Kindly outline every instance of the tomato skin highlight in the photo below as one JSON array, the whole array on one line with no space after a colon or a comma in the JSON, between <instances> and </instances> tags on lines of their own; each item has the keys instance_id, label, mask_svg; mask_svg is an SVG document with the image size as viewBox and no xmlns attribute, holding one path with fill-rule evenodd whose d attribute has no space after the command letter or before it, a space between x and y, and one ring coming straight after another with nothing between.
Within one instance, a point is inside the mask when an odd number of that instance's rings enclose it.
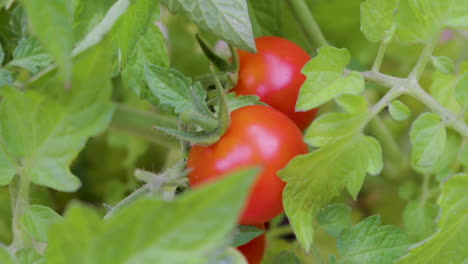
<instances>
[{"instance_id":1,"label":"tomato skin highlight","mask_svg":"<svg viewBox=\"0 0 468 264\"><path fill-rule=\"evenodd\" d=\"M306 78L301 72L302 67L312 58L300 46L286 39L272 36L265 36L256 39L257 53L250 53L242 50L238 50L239 61L238 84L232 89L238 95L258 95L262 101L281 112L293 120L302 131L314 120L318 111L318 108L303 112L296 111L295 107L300 88Z\"/></svg>"},{"instance_id":2,"label":"tomato skin highlight","mask_svg":"<svg viewBox=\"0 0 468 264\"><path fill-rule=\"evenodd\" d=\"M248 243L238 247L237 249L242 253L248 262L248 264L260 264L265 252L266 248L266 238L265 233L248 242ZM262 228L260 229L265 229L265 225L257 225L257 227Z\"/></svg>"},{"instance_id":3,"label":"tomato skin highlight","mask_svg":"<svg viewBox=\"0 0 468 264\"><path fill-rule=\"evenodd\" d=\"M285 167L288 162L297 155L306 153L308 149L302 138L302 133L291 120L280 112L270 107L259 105L242 107L232 112L230 128L216 143L210 146L202 146L194 145L190 151L187 166L189 170L188 178L192 188L204 183L218 179L230 172L247 167L258 166L262 169L254 183L239 221L243 225L252 225L263 224L283 212L282 193L285 184L277 175L277 171Z\"/></svg>"}]
</instances>

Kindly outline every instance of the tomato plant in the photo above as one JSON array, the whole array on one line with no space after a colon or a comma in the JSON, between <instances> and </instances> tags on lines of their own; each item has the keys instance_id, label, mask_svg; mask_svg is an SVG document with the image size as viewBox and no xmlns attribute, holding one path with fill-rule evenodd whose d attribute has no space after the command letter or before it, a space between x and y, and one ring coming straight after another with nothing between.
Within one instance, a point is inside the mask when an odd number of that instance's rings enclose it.
<instances>
[{"instance_id":1,"label":"tomato plant","mask_svg":"<svg viewBox=\"0 0 468 264\"><path fill-rule=\"evenodd\" d=\"M263 36L255 40L257 49L257 53L252 53L242 50L238 50L239 62L238 82L232 91L239 95L258 95L262 101L285 114L296 123L301 130L305 129L313 120L317 113L318 109L314 109L306 111L299 111L295 108L300 88L305 80L305 76L301 72L302 68L311 58L306 51L292 41L280 37L270 36Z\"/></svg>"},{"instance_id":2,"label":"tomato plant","mask_svg":"<svg viewBox=\"0 0 468 264\"><path fill-rule=\"evenodd\" d=\"M249 166L260 166L262 170L251 190L247 203L239 221L240 224L249 225L262 224L283 212L282 199L282 192L285 184L277 175L277 171L281 169L293 158L297 155L306 153L307 149L300 132L293 122L280 112L265 106L246 106L231 113L231 122L229 130L223 135L219 141L210 146L193 146L190 152L187 165L189 172L188 176L191 186L195 187L203 183L217 179L234 170Z\"/></svg>"},{"instance_id":3,"label":"tomato plant","mask_svg":"<svg viewBox=\"0 0 468 264\"><path fill-rule=\"evenodd\" d=\"M265 252L267 245L266 240L266 236L267 235L263 234L248 242L248 243L238 247L237 249L242 253L247 260L249 264L260 264L265 253ZM265 225L260 225L259 228L265 229Z\"/></svg>"}]
</instances>

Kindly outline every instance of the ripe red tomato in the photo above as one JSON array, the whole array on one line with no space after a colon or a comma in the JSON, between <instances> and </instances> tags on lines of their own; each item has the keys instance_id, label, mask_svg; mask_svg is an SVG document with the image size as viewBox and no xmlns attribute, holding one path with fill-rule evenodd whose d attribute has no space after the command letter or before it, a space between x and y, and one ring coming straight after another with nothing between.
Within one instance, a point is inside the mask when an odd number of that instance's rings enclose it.
<instances>
[{"instance_id":1,"label":"ripe red tomato","mask_svg":"<svg viewBox=\"0 0 468 264\"><path fill-rule=\"evenodd\" d=\"M238 247L237 249L242 253L247 260L249 264L260 264L266 249L266 241L265 234L263 234L248 242L248 243ZM265 225L258 225L257 227L264 229L265 229Z\"/></svg>"},{"instance_id":2,"label":"ripe red tomato","mask_svg":"<svg viewBox=\"0 0 468 264\"><path fill-rule=\"evenodd\" d=\"M300 88L306 78L301 72L302 68L311 58L303 49L291 41L279 37L269 36L256 38L257 53L253 54L242 50L238 50L239 59L240 65L238 75L238 82L233 90L238 95L258 95L262 101L285 114L296 123L299 128L303 130L312 122L317 113L318 109L314 109L304 112L296 112L295 107Z\"/></svg>"},{"instance_id":3,"label":"ripe red tomato","mask_svg":"<svg viewBox=\"0 0 468 264\"><path fill-rule=\"evenodd\" d=\"M296 155L306 153L308 149L303 140L301 131L291 120L280 112L272 108L259 105L242 107L232 112L230 128L216 143L210 146L193 146L189 154L188 163L189 172L188 176L191 187L195 187L200 184L222 177L227 173L242 168L258 165L263 167L250 191L247 203L240 218L239 223L245 225L263 224L283 212L282 199L282 193L285 183L276 175L277 171L283 168Z\"/></svg>"}]
</instances>

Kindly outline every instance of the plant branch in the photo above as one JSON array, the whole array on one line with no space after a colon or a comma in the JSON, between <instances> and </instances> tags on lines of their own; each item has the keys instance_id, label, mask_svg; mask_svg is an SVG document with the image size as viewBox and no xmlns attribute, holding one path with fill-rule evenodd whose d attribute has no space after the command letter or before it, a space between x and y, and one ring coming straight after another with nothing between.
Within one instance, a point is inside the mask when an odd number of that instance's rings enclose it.
<instances>
[{"instance_id":1,"label":"plant branch","mask_svg":"<svg viewBox=\"0 0 468 264\"><path fill-rule=\"evenodd\" d=\"M413 80L419 80L420 77L424 71L428 63L433 52L435 47L436 41L434 40L427 44L424 48L415 66L409 76L408 79Z\"/></svg>"},{"instance_id":2,"label":"plant branch","mask_svg":"<svg viewBox=\"0 0 468 264\"><path fill-rule=\"evenodd\" d=\"M372 67L372 71L377 72L379 71L383 60L388 43L387 41L382 41L379 47L376 58L375 59Z\"/></svg>"},{"instance_id":3,"label":"plant branch","mask_svg":"<svg viewBox=\"0 0 468 264\"><path fill-rule=\"evenodd\" d=\"M316 21L304 0L287 0L288 5L294 17L304 33L308 41L311 46L317 46L319 47L327 45L327 42Z\"/></svg>"},{"instance_id":4,"label":"plant branch","mask_svg":"<svg viewBox=\"0 0 468 264\"><path fill-rule=\"evenodd\" d=\"M116 109L110 125L111 130L128 134L139 137L157 144L171 148L174 147L179 147L179 143L177 139L157 130L151 128L155 125L177 128L178 122L176 118L171 117L151 112L148 112L135 109L120 104L116 104Z\"/></svg>"},{"instance_id":5,"label":"plant branch","mask_svg":"<svg viewBox=\"0 0 468 264\"><path fill-rule=\"evenodd\" d=\"M9 186L10 190L10 194L12 198L12 208L13 218L12 222L13 234L13 241L10 246L10 250L14 253L20 249L30 247L32 244L31 238L24 231L21 226L21 218L29 205L29 186L30 184L29 179L25 177L20 174L15 177Z\"/></svg>"},{"instance_id":6,"label":"plant branch","mask_svg":"<svg viewBox=\"0 0 468 264\"><path fill-rule=\"evenodd\" d=\"M151 192L151 188L150 184L146 184L141 187L122 200L111 209L104 217L104 219L108 219L124 208L128 206L140 198Z\"/></svg>"}]
</instances>

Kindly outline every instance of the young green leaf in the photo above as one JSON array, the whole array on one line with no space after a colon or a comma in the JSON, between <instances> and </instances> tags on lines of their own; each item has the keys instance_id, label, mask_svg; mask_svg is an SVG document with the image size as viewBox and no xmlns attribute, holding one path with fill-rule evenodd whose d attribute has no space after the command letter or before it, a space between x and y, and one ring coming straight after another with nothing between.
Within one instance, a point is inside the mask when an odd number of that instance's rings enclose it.
<instances>
[{"instance_id":1,"label":"young green leaf","mask_svg":"<svg viewBox=\"0 0 468 264\"><path fill-rule=\"evenodd\" d=\"M150 93L145 78L144 68L146 64L151 64L160 66L165 68L169 66L169 59L165 45L165 41L163 36L159 29L154 25L150 25L146 33L140 37L133 51L130 56L127 64L122 72L122 78L124 83L127 88L132 90L142 99L148 98L152 102L157 101L157 97Z\"/></svg>"},{"instance_id":2,"label":"young green leaf","mask_svg":"<svg viewBox=\"0 0 468 264\"><path fill-rule=\"evenodd\" d=\"M459 113L461 111L461 107L456 98L455 93L456 95L455 89L457 84L460 79L452 74L444 74L440 72L434 72L432 75L432 82L429 90L432 97L445 107L455 113Z\"/></svg>"},{"instance_id":3,"label":"young green leaf","mask_svg":"<svg viewBox=\"0 0 468 264\"><path fill-rule=\"evenodd\" d=\"M345 49L340 49L330 46L326 46L319 49L317 57L307 63L301 71L308 77L300 89L299 97L295 108L301 110L308 110L315 108L339 95L346 94L358 94L364 90L364 79L359 73L354 72L344 75L344 70L346 66L350 61L350 53Z\"/></svg>"},{"instance_id":4,"label":"young green leaf","mask_svg":"<svg viewBox=\"0 0 468 264\"><path fill-rule=\"evenodd\" d=\"M423 113L416 119L411 128L410 135L412 146L411 161L413 166L417 168L427 168L433 165L440 157L445 147L447 140L446 129L439 116L431 113Z\"/></svg>"},{"instance_id":5,"label":"young green leaf","mask_svg":"<svg viewBox=\"0 0 468 264\"><path fill-rule=\"evenodd\" d=\"M80 1L75 1L74 10L73 22L74 36L75 41L79 41L83 39L103 18L114 3L114 0L102 0L98 1L92 0L78 0Z\"/></svg>"},{"instance_id":6,"label":"young green leaf","mask_svg":"<svg viewBox=\"0 0 468 264\"><path fill-rule=\"evenodd\" d=\"M380 226L381 221L379 216L370 216L360 223L343 231L338 238L338 248L339 252L342 257L342 263L357 264L372 264L376 263L383 264L391 264L403 254L409 246L410 242L406 234L396 226Z\"/></svg>"},{"instance_id":7,"label":"young green leaf","mask_svg":"<svg viewBox=\"0 0 468 264\"><path fill-rule=\"evenodd\" d=\"M263 234L265 231L255 226L250 226L242 225L240 226L239 227L239 231L236 235L233 242L230 244L234 247L237 247L246 244L252 240L253 239Z\"/></svg>"},{"instance_id":8,"label":"young green leaf","mask_svg":"<svg viewBox=\"0 0 468 264\"><path fill-rule=\"evenodd\" d=\"M431 56L431 60L435 68L439 71L446 74L453 73L454 71L454 65L453 61L449 58L445 56Z\"/></svg>"},{"instance_id":9,"label":"young green leaf","mask_svg":"<svg viewBox=\"0 0 468 264\"><path fill-rule=\"evenodd\" d=\"M229 1L217 0L201 0L197 1L187 0L174 0L180 8L187 15L201 28L242 49L251 52L255 52L256 51L254 39L250 22L246 0L233 0Z\"/></svg>"},{"instance_id":10,"label":"young green leaf","mask_svg":"<svg viewBox=\"0 0 468 264\"><path fill-rule=\"evenodd\" d=\"M207 94L205 89L199 85L192 85L190 78L186 77L181 73L174 69L163 68L156 65L145 64L144 73L150 92L159 99L160 103L172 107L176 113L181 113L194 107L192 92L196 95L198 99L203 102L206 100Z\"/></svg>"},{"instance_id":11,"label":"young green leaf","mask_svg":"<svg viewBox=\"0 0 468 264\"><path fill-rule=\"evenodd\" d=\"M61 220L61 216L54 211L48 207L37 205L33 205L25 211L20 220L22 226L26 232L36 240L42 242L47 242L47 233L50 225L55 223Z\"/></svg>"},{"instance_id":12,"label":"young green leaf","mask_svg":"<svg viewBox=\"0 0 468 264\"><path fill-rule=\"evenodd\" d=\"M282 170L278 174L286 184L283 194L283 202L286 213L292 225L298 239L306 251L309 251L313 238L313 228L312 224L317 210L327 204L330 200L338 195L345 186L354 199L361 188L366 172L375 172L376 164L383 164L374 160L382 160L382 156L375 149L375 145L376 141L370 137L357 134L357 135L346 137L328 144L313 152L308 154L297 156Z\"/></svg>"},{"instance_id":13,"label":"young green leaf","mask_svg":"<svg viewBox=\"0 0 468 264\"><path fill-rule=\"evenodd\" d=\"M344 94L335 98L336 103L344 110L349 113L353 114L358 113L362 113L367 112L368 108L368 104L366 100L363 96L358 96L350 94Z\"/></svg>"},{"instance_id":14,"label":"young green leaf","mask_svg":"<svg viewBox=\"0 0 468 264\"><path fill-rule=\"evenodd\" d=\"M397 32L401 40L425 42L430 41L436 36L444 26L457 27L468 27L468 6L466 0L433 0L429 1L423 0L401 0L398 8L397 21Z\"/></svg>"},{"instance_id":15,"label":"young green leaf","mask_svg":"<svg viewBox=\"0 0 468 264\"><path fill-rule=\"evenodd\" d=\"M7 248L0 244L0 263L5 264L17 264L17 263L13 256L11 256Z\"/></svg>"},{"instance_id":16,"label":"young green leaf","mask_svg":"<svg viewBox=\"0 0 468 264\"><path fill-rule=\"evenodd\" d=\"M207 185L185 195L172 202L142 199L127 207L106 221L102 221L95 211L81 206L75 206L66 211L64 220L53 227L49 234L49 246L46 252L47 264L67 263L74 264L88 263L92 264L105 263L171 263L175 264L180 263L207 263L227 247L238 216L241 211L251 185L258 170L243 170L232 174L215 183ZM122 248L122 240L132 246Z\"/></svg>"},{"instance_id":17,"label":"young green leaf","mask_svg":"<svg viewBox=\"0 0 468 264\"><path fill-rule=\"evenodd\" d=\"M324 208L320 209L317 213L317 219L319 223L325 230L328 234L334 237L338 237L341 232L345 229L351 226L351 208L344 204L331 204Z\"/></svg>"},{"instance_id":18,"label":"young green leaf","mask_svg":"<svg viewBox=\"0 0 468 264\"><path fill-rule=\"evenodd\" d=\"M430 170L433 174L443 174L451 169L452 166L454 166L458 157L458 153L460 149L462 141L460 135L456 132L450 129L447 129L447 142L443 151L438 161L431 165Z\"/></svg>"},{"instance_id":19,"label":"young green leaf","mask_svg":"<svg viewBox=\"0 0 468 264\"><path fill-rule=\"evenodd\" d=\"M70 80L72 75L72 50L74 41L73 28L73 12L72 1L66 0L51 0L45 5L39 1L31 0L23 0L22 3L28 15L32 29L48 53L52 55L56 63L58 64L61 71L61 75L64 80Z\"/></svg>"},{"instance_id":20,"label":"young green leaf","mask_svg":"<svg viewBox=\"0 0 468 264\"><path fill-rule=\"evenodd\" d=\"M405 120L409 118L411 114L411 111L405 104L398 100L395 100L394 102L393 100L389 106L389 112L392 117L396 120L400 121Z\"/></svg>"},{"instance_id":21,"label":"young green leaf","mask_svg":"<svg viewBox=\"0 0 468 264\"><path fill-rule=\"evenodd\" d=\"M465 74L458 82L455 89L455 97L456 99L462 107L468 107L468 74Z\"/></svg>"},{"instance_id":22,"label":"young green leaf","mask_svg":"<svg viewBox=\"0 0 468 264\"><path fill-rule=\"evenodd\" d=\"M4 69L0 69L0 89L3 86L8 85L13 83L13 78L11 74L8 70Z\"/></svg>"},{"instance_id":23,"label":"young green leaf","mask_svg":"<svg viewBox=\"0 0 468 264\"><path fill-rule=\"evenodd\" d=\"M421 241L426 238L433 234L436 230L436 218L439 211L437 206L427 201L423 203L419 201L410 201L405 208L403 214L403 221L406 231L410 238L414 241Z\"/></svg>"},{"instance_id":24,"label":"young green leaf","mask_svg":"<svg viewBox=\"0 0 468 264\"><path fill-rule=\"evenodd\" d=\"M395 23L395 16L397 8L398 0L368 0L361 4L361 30L367 39L372 42L377 42L393 36L395 29L394 25Z\"/></svg>"},{"instance_id":25,"label":"young green leaf","mask_svg":"<svg viewBox=\"0 0 468 264\"><path fill-rule=\"evenodd\" d=\"M18 45L15 49L13 53L13 60L8 63L9 66L14 66L23 68L27 70L33 74L37 73L38 71L51 63L52 59L49 55L45 53L40 45L39 41L33 37L29 37L29 38L21 40Z\"/></svg>"},{"instance_id":26,"label":"young green leaf","mask_svg":"<svg viewBox=\"0 0 468 264\"><path fill-rule=\"evenodd\" d=\"M441 209L441 215L438 224L438 230L433 236L414 247L401 259L396 263L401 264L423 263L428 264L451 263L463 263L468 257L468 253L464 247L468 242L468 238L463 230L468 230L468 197L466 194L468 191L468 174L459 174L454 176L442 185L442 194L439 199L438 203Z\"/></svg>"},{"instance_id":27,"label":"young green leaf","mask_svg":"<svg viewBox=\"0 0 468 264\"><path fill-rule=\"evenodd\" d=\"M120 71L125 68L129 58L139 39L147 30L150 25L154 26L154 14L159 11L158 5L157 1L149 0L130 0L130 4L125 12L119 19L111 30L110 34L113 38L114 50L114 54L120 53L120 58L117 62L117 69Z\"/></svg>"}]
</instances>

